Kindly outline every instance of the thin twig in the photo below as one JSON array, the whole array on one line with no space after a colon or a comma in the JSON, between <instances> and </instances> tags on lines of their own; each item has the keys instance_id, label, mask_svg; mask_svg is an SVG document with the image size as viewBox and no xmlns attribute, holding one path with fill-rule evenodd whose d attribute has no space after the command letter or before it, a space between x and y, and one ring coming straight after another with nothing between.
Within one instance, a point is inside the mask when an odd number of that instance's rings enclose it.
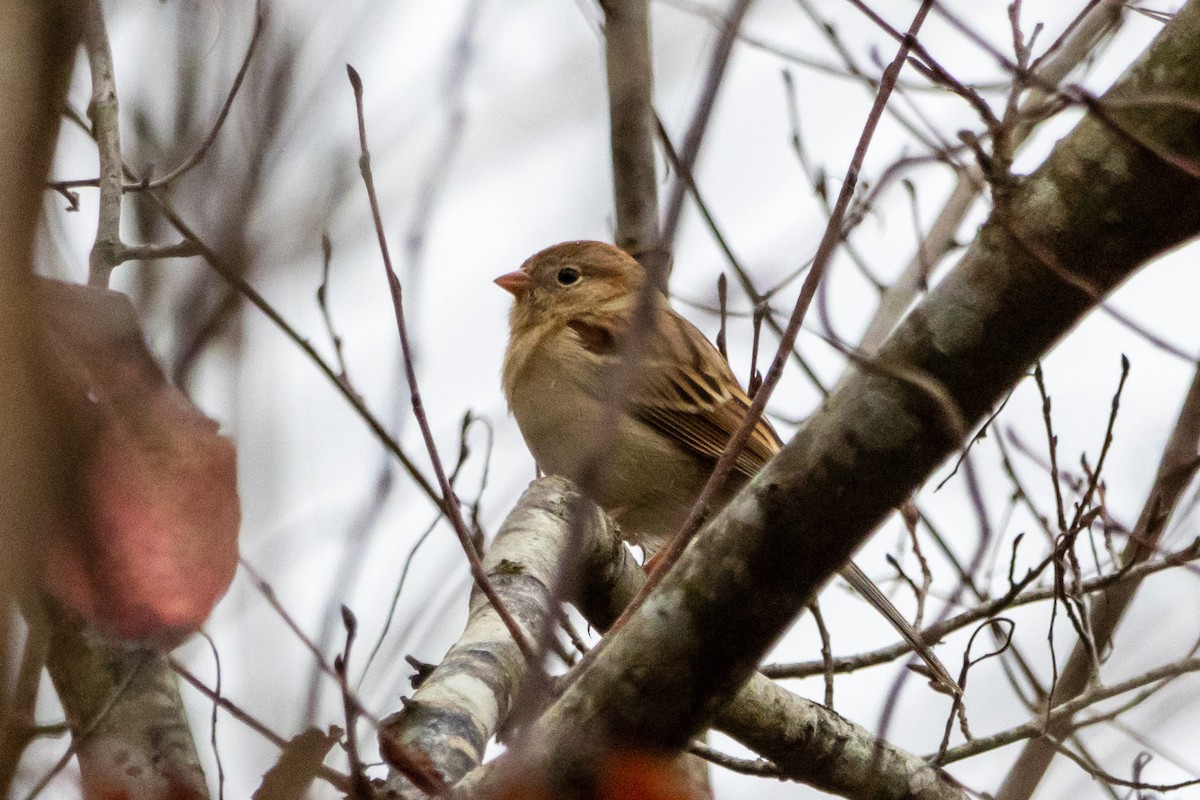
<instances>
[{"instance_id":1,"label":"thin twig","mask_svg":"<svg viewBox=\"0 0 1200 800\"><path fill-rule=\"evenodd\" d=\"M334 349L335 358L338 366L338 376L341 381L351 384L343 352L343 342L341 336L337 333L328 304L328 295L330 272L332 257L332 244L328 233L323 233L321 237L322 263L321 281L316 291L316 298L327 334Z\"/></svg>"},{"instance_id":2,"label":"thin twig","mask_svg":"<svg viewBox=\"0 0 1200 800\"><path fill-rule=\"evenodd\" d=\"M282 750L288 745L287 739L272 730L232 701L210 688L178 661L172 657L168 657L168 664L181 678L206 697L219 706L236 719ZM349 791L351 785L349 777L321 764L317 770L317 776L322 778L337 790L344 793Z\"/></svg>"},{"instance_id":3,"label":"thin twig","mask_svg":"<svg viewBox=\"0 0 1200 800\"><path fill-rule=\"evenodd\" d=\"M679 150L679 159L690 175L693 171L727 65L742 22L753 0L734 0L721 26L710 59L701 94ZM681 215L686 184L681 174L673 184L667 199L661 235L660 249L667 251L671 250Z\"/></svg>"},{"instance_id":4,"label":"thin twig","mask_svg":"<svg viewBox=\"0 0 1200 800\"><path fill-rule=\"evenodd\" d=\"M347 675L352 647L357 631L357 620L348 607L343 605L340 610L346 634L345 644L342 653L335 657L333 667L341 692L346 729L345 746L350 768L350 796L356 800L371 800L373 793L365 772L365 768L359 753L357 730L357 724L362 708L351 691Z\"/></svg>"},{"instance_id":5,"label":"thin twig","mask_svg":"<svg viewBox=\"0 0 1200 800\"><path fill-rule=\"evenodd\" d=\"M761 304L767 303L772 292L762 293L755 287L749 273L735 254L712 214L692 175L681 161L660 119L656 116L656 126L659 138L668 162L684 181L701 216L745 292L755 305L755 314ZM804 374L823 397L828 396L829 392L815 372L800 353L798 347L792 347L792 356ZM782 337L784 330L773 314L768 303L765 320L775 334Z\"/></svg>"},{"instance_id":6,"label":"thin twig","mask_svg":"<svg viewBox=\"0 0 1200 800\"><path fill-rule=\"evenodd\" d=\"M198 148L182 163L161 178L130 181L122 185L122 192L136 192L164 188L201 163L215 142L227 118L233 103L243 83L264 29L266 13L261 0L256 0L255 22L251 38L242 62L215 121L208 135ZM85 178L50 182L49 186L73 200L68 190L85 187L101 186L102 179Z\"/></svg>"},{"instance_id":7,"label":"thin twig","mask_svg":"<svg viewBox=\"0 0 1200 800\"><path fill-rule=\"evenodd\" d=\"M151 190L146 194L170 225L187 240L194 244L199 253L220 276L261 312L316 365L318 369L335 387L384 446L397 460L423 493L444 513L444 502L431 484L380 421L370 410L363 399L351 386L340 380L337 372L295 328L241 275L202 240L159 191ZM78 113L68 106L66 117L95 139L96 134ZM127 177L134 177L132 170L124 164L124 172Z\"/></svg>"},{"instance_id":8,"label":"thin twig","mask_svg":"<svg viewBox=\"0 0 1200 800\"><path fill-rule=\"evenodd\" d=\"M1200 671L1200 659L1191 658L1161 666L1140 675L1112 685L1097 687L1054 709L1048 718L1018 726L987 737L976 738L958 747L947 750L940 763L947 764L990 751L1008 744L1044 734L1048 726L1062 719L1067 718L1097 703L1166 679Z\"/></svg>"},{"instance_id":9,"label":"thin twig","mask_svg":"<svg viewBox=\"0 0 1200 800\"><path fill-rule=\"evenodd\" d=\"M921 630L922 638L928 642L937 642L948 634L1008 609L1053 599L1056 591L1054 587L1025 591L1049 565L1052 560L1048 557L1019 580L1003 595ZM1084 581L1082 591L1090 593L1118 585L1125 581L1137 581L1161 571L1179 567L1194 561L1200 556L1200 541L1182 550L1168 554L1159 560L1139 564L1124 571L1120 570ZM840 673L849 672L889 662L910 652L912 648L904 641L894 645L853 656L835 658L833 664L834 671ZM825 669L824 661L819 659L805 662L772 664L762 667L760 671L769 678L801 678L821 675Z\"/></svg>"},{"instance_id":10,"label":"thin twig","mask_svg":"<svg viewBox=\"0 0 1200 800\"><path fill-rule=\"evenodd\" d=\"M536 652L517 622L504 606L487 576L469 530L462 516L460 503L449 482L437 449L424 408L417 382L403 308L401 286L392 264L384 230L382 216L370 166L370 155L367 143L363 102L363 88L361 79L353 67L347 65L347 71L354 93L357 114L360 149L360 169L368 195L373 220L391 296L414 415L422 434L441 493L443 510L451 522L467 558L474 581L491 603L525 657L531 661L530 670L536 670L541 668L535 661Z\"/></svg>"}]
</instances>

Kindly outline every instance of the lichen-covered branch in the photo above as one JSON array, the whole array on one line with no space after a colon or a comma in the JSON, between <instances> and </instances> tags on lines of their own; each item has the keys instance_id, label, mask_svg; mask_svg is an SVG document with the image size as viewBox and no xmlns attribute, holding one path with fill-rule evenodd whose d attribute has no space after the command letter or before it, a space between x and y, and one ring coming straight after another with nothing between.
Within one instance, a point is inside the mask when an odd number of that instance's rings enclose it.
<instances>
[{"instance_id":1,"label":"lichen-covered branch","mask_svg":"<svg viewBox=\"0 0 1200 800\"><path fill-rule=\"evenodd\" d=\"M582 778L603 748L629 746L678 752L738 692L763 655L854 550L962 441L961 421L974 426L1035 361L1105 296L1147 261L1200 233L1200 183L1183 165L1200 162L1200 118L1190 106L1200 95L1200 72L1193 67L1200 48L1200 3L1190 2L1167 24L1148 52L1055 149L1038 171L1011 188L958 266L905 320L872 361L860 365L772 463L708 523L652 596L607 642L604 650L530 729L523 752L510 751L500 760L519 764L523 774L553 785ZM1143 96L1181 98L1179 103L1138 102Z\"/></svg>"},{"instance_id":2,"label":"lichen-covered branch","mask_svg":"<svg viewBox=\"0 0 1200 800\"><path fill-rule=\"evenodd\" d=\"M165 656L155 648L115 642L90 630L69 613L50 602L51 632L46 665L68 719L72 737L71 747L79 762L86 797L170 798L174 800L206 800L210 796L175 678Z\"/></svg>"},{"instance_id":3,"label":"lichen-covered branch","mask_svg":"<svg viewBox=\"0 0 1200 800\"><path fill-rule=\"evenodd\" d=\"M715 720L715 727L774 763L787 777L840 796L857 800L964 800L966 793L951 777L919 756L877 739L868 731L824 706L794 694L756 672Z\"/></svg>"}]
</instances>

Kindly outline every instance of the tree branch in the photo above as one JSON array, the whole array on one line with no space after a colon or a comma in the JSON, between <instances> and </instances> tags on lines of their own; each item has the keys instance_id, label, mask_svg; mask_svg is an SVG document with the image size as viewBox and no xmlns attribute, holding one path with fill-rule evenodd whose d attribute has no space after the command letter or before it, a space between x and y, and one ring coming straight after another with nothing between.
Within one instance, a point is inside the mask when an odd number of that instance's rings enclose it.
<instances>
[{"instance_id":1,"label":"tree branch","mask_svg":"<svg viewBox=\"0 0 1200 800\"><path fill-rule=\"evenodd\" d=\"M452 785L482 762L485 746L508 715L528 664L504 623L477 585L472 591L468 621L462 635L432 672L413 680L417 690L400 711L384 719L379 732L382 753L395 744L426 756L445 782ZM545 616L561 549L567 535L567 513L573 501L565 479L551 478L534 482L508 515L483 559L484 573L505 605L526 631L540 630ZM600 538L593 530L601 530L624 551L609 519L592 503L578 502L587 543ZM407 797L414 787L395 772L387 785Z\"/></svg>"},{"instance_id":2,"label":"tree branch","mask_svg":"<svg viewBox=\"0 0 1200 800\"><path fill-rule=\"evenodd\" d=\"M695 174L695 166L720 86L723 80L737 34L753 0L735 0L722 23L710 59L703 89L680 147L679 157L688 174ZM672 185L665 210L660 248L670 253L681 216L686 187L682 172Z\"/></svg>"},{"instance_id":3,"label":"tree branch","mask_svg":"<svg viewBox=\"0 0 1200 800\"><path fill-rule=\"evenodd\" d=\"M92 631L55 603L47 602L52 624L47 667L67 716L73 736L66 759L73 753L79 761L85 795L205 800L210 796L174 674L164 655L150 647L117 643Z\"/></svg>"},{"instance_id":4,"label":"tree branch","mask_svg":"<svg viewBox=\"0 0 1200 800\"><path fill-rule=\"evenodd\" d=\"M5 442L0 454L0 563L0 795L10 796L11 783L31 731L44 639L36 625L24 637L15 607L34 607L43 547L54 524L54 510L63 499L62 477L69 463L70 442L63 440L58 412L47 400L46 374L39 349L39 332L33 279L34 247L42 211L42 188L52 161L60 117L82 25L76 4L46 3L0 0L0 130L0 409L0 441Z\"/></svg>"},{"instance_id":5,"label":"tree branch","mask_svg":"<svg viewBox=\"0 0 1200 800\"><path fill-rule=\"evenodd\" d=\"M655 276L660 286L664 286L667 273L667 253L659 250L658 205L654 147L653 84L648 0L603 0L600 4L605 16L604 33L609 105L611 150L616 221L615 243L640 261L650 274Z\"/></svg>"},{"instance_id":6,"label":"tree branch","mask_svg":"<svg viewBox=\"0 0 1200 800\"><path fill-rule=\"evenodd\" d=\"M89 257L89 285L107 289L111 270L120 263L123 246L120 237L120 225L122 194L122 158L119 130L119 112L111 50L99 0L85 0L83 13L84 25L83 39L91 72L92 94L88 110L99 153L99 212L96 238Z\"/></svg>"}]
</instances>

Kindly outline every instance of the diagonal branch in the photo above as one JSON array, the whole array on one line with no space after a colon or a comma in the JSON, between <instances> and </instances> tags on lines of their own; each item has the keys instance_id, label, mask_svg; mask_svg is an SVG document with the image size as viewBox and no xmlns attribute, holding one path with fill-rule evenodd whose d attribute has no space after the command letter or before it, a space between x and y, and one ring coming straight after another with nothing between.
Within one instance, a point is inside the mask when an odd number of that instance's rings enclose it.
<instances>
[{"instance_id":1,"label":"diagonal branch","mask_svg":"<svg viewBox=\"0 0 1200 800\"><path fill-rule=\"evenodd\" d=\"M701 146L732 51L743 20L753 0L735 0L719 29L718 37L711 55L702 92L680 147L679 157L688 174L693 174ZM672 185L665 209L660 249L670 252L681 215L686 189L686 184L682 172Z\"/></svg>"},{"instance_id":2,"label":"diagonal branch","mask_svg":"<svg viewBox=\"0 0 1200 800\"><path fill-rule=\"evenodd\" d=\"M534 661L535 651L524 632L510 614L491 585L482 564L473 536L462 515L461 504L450 483L436 447L418 386L403 308L401 285L393 267L384 231L382 218L370 163L370 155L367 143L361 78L352 66L347 65L347 72L355 97L361 155L359 161L361 174L368 194L371 212L390 292L414 415L420 429L441 493L442 507L456 534L467 558L471 574L476 584L493 605L527 660ZM534 669L540 668L535 662Z\"/></svg>"}]
</instances>

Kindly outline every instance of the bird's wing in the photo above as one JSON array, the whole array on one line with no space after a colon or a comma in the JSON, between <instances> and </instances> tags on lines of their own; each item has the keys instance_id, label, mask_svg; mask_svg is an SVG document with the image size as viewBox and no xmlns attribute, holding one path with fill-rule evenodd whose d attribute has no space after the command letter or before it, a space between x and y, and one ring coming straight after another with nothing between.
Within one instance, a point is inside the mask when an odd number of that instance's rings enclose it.
<instances>
[{"instance_id":1,"label":"bird's wing","mask_svg":"<svg viewBox=\"0 0 1200 800\"><path fill-rule=\"evenodd\" d=\"M666 310L661 335L654 337L632 400L631 411L640 419L698 455L715 461L721 456L728 442L743 420L751 401L738 383L723 357L699 330L674 312ZM735 470L749 479L781 448L781 440L768 422L760 417L735 462Z\"/></svg>"}]
</instances>

